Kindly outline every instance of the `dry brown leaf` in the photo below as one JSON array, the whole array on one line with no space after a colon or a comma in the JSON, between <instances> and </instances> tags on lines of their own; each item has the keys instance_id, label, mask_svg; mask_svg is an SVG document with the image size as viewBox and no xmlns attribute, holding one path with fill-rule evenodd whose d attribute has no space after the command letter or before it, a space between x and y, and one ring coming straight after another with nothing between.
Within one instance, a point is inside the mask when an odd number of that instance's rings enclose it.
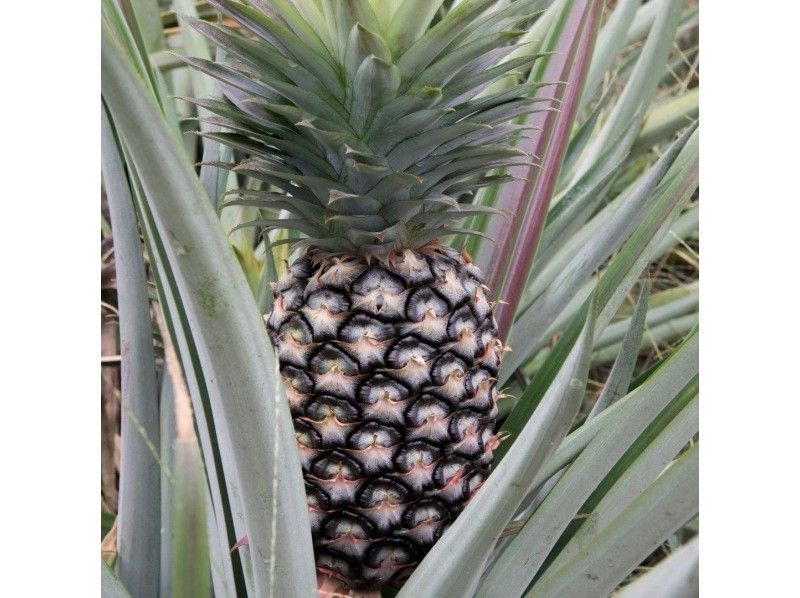
<instances>
[{"instance_id":1,"label":"dry brown leaf","mask_svg":"<svg viewBox=\"0 0 800 598\"><path fill-rule=\"evenodd\" d=\"M101 542L101 557L109 566L113 566L117 556L117 520L115 519L114 524Z\"/></svg>"}]
</instances>

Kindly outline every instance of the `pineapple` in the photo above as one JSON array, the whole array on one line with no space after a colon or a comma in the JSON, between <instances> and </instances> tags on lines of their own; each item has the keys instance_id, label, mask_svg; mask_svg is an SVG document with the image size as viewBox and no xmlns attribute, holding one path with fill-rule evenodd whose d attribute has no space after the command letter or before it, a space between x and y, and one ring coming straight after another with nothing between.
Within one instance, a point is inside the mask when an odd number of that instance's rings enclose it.
<instances>
[{"instance_id":1,"label":"pineapple","mask_svg":"<svg viewBox=\"0 0 800 598\"><path fill-rule=\"evenodd\" d=\"M280 209L289 217L260 219L252 225L293 230L288 240L299 255L274 287L274 306L266 320L287 392L302 461L318 570L355 589L373 590L385 584L400 585L486 479L496 445L496 377L503 351L481 274L467 255L441 243L443 237L472 232L455 225L461 219L497 210L470 204L473 191L511 178L492 171L530 161L509 143L525 129L511 121L533 110L531 83L492 93L491 84L530 64L532 57L503 59L519 47L519 25L531 17L531 1L465 0L442 16L442 0L277 0L244 4L228 0L210 1L227 17L222 25L196 20L192 25L225 52L224 62L184 59L219 82L223 98L190 100L213 115L206 120L229 131L207 135L233 148L239 161L215 164L262 182L261 189L240 189L226 205L254 206L275 217Z\"/></svg>"}]
</instances>

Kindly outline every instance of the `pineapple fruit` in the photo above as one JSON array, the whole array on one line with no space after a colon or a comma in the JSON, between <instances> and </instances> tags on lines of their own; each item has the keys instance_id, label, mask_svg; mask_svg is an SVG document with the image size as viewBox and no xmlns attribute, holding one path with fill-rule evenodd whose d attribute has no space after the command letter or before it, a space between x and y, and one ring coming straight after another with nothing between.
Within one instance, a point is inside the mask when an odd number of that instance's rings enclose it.
<instances>
[{"instance_id":1,"label":"pineapple fruit","mask_svg":"<svg viewBox=\"0 0 800 598\"><path fill-rule=\"evenodd\" d=\"M530 64L532 57L506 59L519 45L519 25L531 18L531 1L465 0L442 16L440 0L276 0L244 4L230 0L210 0L227 18L220 24L194 20L193 26L224 51L225 59L218 63L189 58L184 60L219 81L222 98L190 100L213 115L205 120L228 131L206 134L235 150L238 162L215 164L262 182L261 189L239 189L225 205L256 206L269 216L252 223L265 229L285 228L296 232L287 239L300 254L274 288L274 305L266 324L279 359L303 465L318 570L358 590L401 584L485 480L496 444L496 377L503 351L482 277L467 255L440 243L443 237L472 232L454 225L461 219L497 210L470 204L474 190L510 179L494 170L527 162L530 158L509 144L525 130L513 120L534 110L530 83L492 93L491 84Z\"/></svg>"}]
</instances>

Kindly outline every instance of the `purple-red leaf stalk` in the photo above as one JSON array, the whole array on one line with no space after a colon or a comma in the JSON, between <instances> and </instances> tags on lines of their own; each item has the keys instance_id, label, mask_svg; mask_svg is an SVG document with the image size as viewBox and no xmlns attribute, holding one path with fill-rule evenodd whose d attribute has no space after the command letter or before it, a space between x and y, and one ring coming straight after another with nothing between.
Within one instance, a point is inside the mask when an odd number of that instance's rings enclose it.
<instances>
[{"instance_id":1,"label":"purple-red leaf stalk","mask_svg":"<svg viewBox=\"0 0 800 598\"><path fill-rule=\"evenodd\" d=\"M603 0L576 0L568 7L558 36L551 47L553 54L547 58L543 80L557 83L541 88L537 94L551 110L533 113L525 124L534 127L536 132L526 139L522 139L518 147L532 156L542 156L541 164L520 166L511 169L511 174L517 179L506 184L500 191L495 207L513 214L513 219L493 218L486 233L495 243L483 243L476 257L477 264L486 274L488 286L492 289L495 297L504 301L495 308L501 338L506 339L529 276L548 210L569 140L595 43Z\"/></svg>"}]
</instances>

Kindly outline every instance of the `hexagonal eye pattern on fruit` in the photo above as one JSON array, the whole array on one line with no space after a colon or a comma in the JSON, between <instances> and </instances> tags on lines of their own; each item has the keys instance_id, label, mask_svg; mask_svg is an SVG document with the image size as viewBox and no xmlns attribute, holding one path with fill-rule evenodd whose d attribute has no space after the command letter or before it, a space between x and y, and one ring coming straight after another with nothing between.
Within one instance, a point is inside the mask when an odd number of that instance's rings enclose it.
<instances>
[{"instance_id":1,"label":"hexagonal eye pattern on fruit","mask_svg":"<svg viewBox=\"0 0 800 598\"><path fill-rule=\"evenodd\" d=\"M395 320L404 316L405 302L409 291L401 277L394 276L382 268L376 266L368 269L354 282L350 290L353 304L353 308L388 321Z\"/></svg>"},{"instance_id":2,"label":"hexagonal eye pattern on fruit","mask_svg":"<svg viewBox=\"0 0 800 598\"><path fill-rule=\"evenodd\" d=\"M402 433L395 428L378 422L366 422L350 434L348 441L349 448L348 453L360 462L366 473L372 475L391 469L393 456L402 440Z\"/></svg>"},{"instance_id":3,"label":"hexagonal eye pattern on fruit","mask_svg":"<svg viewBox=\"0 0 800 598\"><path fill-rule=\"evenodd\" d=\"M357 496L357 512L366 517L381 531L385 533L396 529L407 508L406 504L409 500L411 490L404 484L388 476L373 479L363 484Z\"/></svg>"},{"instance_id":4,"label":"hexagonal eye pattern on fruit","mask_svg":"<svg viewBox=\"0 0 800 598\"><path fill-rule=\"evenodd\" d=\"M412 543L403 539L395 538L380 541L371 546L364 557L364 566L362 570L368 578L382 584L394 578L402 571L416 564L418 557L418 552Z\"/></svg>"},{"instance_id":5,"label":"hexagonal eye pattern on fruit","mask_svg":"<svg viewBox=\"0 0 800 598\"><path fill-rule=\"evenodd\" d=\"M378 421L389 424L404 424L404 413L410 401L411 392L408 388L397 381L383 374L376 374L365 381L360 388L358 395L358 401L366 419Z\"/></svg>"}]
</instances>

